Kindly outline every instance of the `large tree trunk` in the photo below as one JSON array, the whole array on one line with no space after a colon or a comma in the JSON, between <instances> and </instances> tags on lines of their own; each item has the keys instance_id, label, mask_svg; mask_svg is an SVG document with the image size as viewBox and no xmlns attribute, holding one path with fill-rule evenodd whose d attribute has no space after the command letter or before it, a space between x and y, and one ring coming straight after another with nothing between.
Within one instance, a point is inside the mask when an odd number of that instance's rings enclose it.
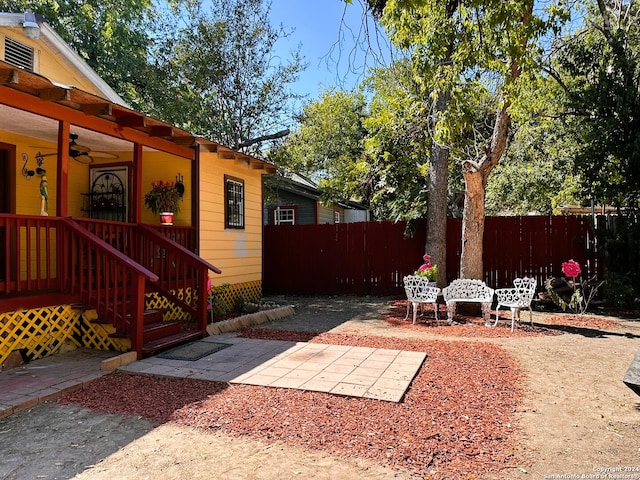
<instances>
[{"instance_id":1,"label":"large tree trunk","mask_svg":"<svg viewBox=\"0 0 640 480\"><path fill-rule=\"evenodd\" d=\"M498 163L506 147L507 138L511 120L507 111L508 105L506 101L504 106L500 109L496 118L490 143L485 148L485 154L479 162L467 161L463 166L463 173L465 181L465 199L463 211L462 232L462 246L460 262L460 278L484 280L483 275L483 243L485 216L485 193L489 174ZM466 315L479 316L481 311L480 304L461 304L457 310Z\"/></svg>"},{"instance_id":2,"label":"large tree trunk","mask_svg":"<svg viewBox=\"0 0 640 480\"><path fill-rule=\"evenodd\" d=\"M477 279L483 280L483 238L485 215L484 203L485 199L485 182L481 171L470 171L464 173L465 185L465 196L462 225L462 242L460 272L460 278Z\"/></svg>"},{"instance_id":3,"label":"large tree trunk","mask_svg":"<svg viewBox=\"0 0 640 480\"><path fill-rule=\"evenodd\" d=\"M428 172L428 184L429 190L428 205L428 222L427 226L425 250L432 258L432 262L438 266L438 274L437 283L441 288L447 284L446 267L447 198L448 186L448 171L449 149L445 146L433 141ZM439 95L436 101L434 124L436 123L441 112L445 111L451 95L447 92Z\"/></svg>"},{"instance_id":4,"label":"large tree trunk","mask_svg":"<svg viewBox=\"0 0 640 480\"><path fill-rule=\"evenodd\" d=\"M483 279L483 242L485 207L484 203L486 187L490 173L499 162L506 148L508 135L511 124L511 117L509 113L510 100L504 99L497 113L491 138L489 142L484 148L484 155L476 163L472 160L466 161L463 165L463 173L465 180L465 203L463 213L462 242L462 249L460 263L461 278ZM514 82L522 73L520 66L517 62L511 62L505 81ZM532 1L525 5L526 9L523 13L523 24L529 25L534 2ZM524 37L520 41L524 49L528 38Z\"/></svg>"},{"instance_id":5,"label":"large tree trunk","mask_svg":"<svg viewBox=\"0 0 640 480\"><path fill-rule=\"evenodd\" d=\"M497 114L491 139L489 144L485 146L485 154L478 162L466 161L463 166L463 173L465 181L465 202L463 212L462 235L462 247L460 263L461 278L478 279L483 280L483 242L485 207L484 203L486 186L490 173L498 163L506 148L508 134L511 122L511 118L508 112L509 103L505 101Z\"/></svg>"}]
</instances>

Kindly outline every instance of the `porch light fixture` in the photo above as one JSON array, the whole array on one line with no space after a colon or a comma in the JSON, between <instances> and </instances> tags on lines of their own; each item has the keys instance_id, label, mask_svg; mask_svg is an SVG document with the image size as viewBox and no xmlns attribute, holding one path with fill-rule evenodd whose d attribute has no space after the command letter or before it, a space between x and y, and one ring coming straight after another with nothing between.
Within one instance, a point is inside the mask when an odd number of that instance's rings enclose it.
<instances>
[{"instance_id":1,"label":"porch light fixture","mask_svg":"<svg viewBox=\"0 0 640 480\"><path fill-rule=\"evenodd\" d=\"M33 40L38 40L40 35L40 28L36 20L35 14L27 10L24 15L23 27L23 31L26 37Z\"/></svg>"}]
</instances>

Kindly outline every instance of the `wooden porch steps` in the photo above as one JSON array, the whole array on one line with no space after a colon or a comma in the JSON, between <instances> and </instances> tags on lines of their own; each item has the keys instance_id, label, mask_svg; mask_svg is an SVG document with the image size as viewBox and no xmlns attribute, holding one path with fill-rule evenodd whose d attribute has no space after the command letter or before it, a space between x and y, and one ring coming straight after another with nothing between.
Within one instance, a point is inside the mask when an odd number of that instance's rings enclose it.
<instances>
[{"instance_id":1,"label":"wooden porch steps","mask_svg":"<svg viewBox=\"0 0 640 480\"><path fill-rule=\"evenodd\" d=\"M144 312L143 323L143 347L142 352L143 356L149 356L159 351L198 339L203 337L202 332L186 331L183 329L184 321L163 321L164 314L162 310L149 309ZM130 338L129 334L116 331L108 336L114 338ZM91 323L105 324L110 322L97 318Z\"/></svg>"},{"instance_id":2,"label":"wooden porch steps","mask_svg":"<svg viewBox=\"0 0 640 480\"><path fill-rule=\"evenodd\" d=\"M143 321L144 325L153 324L153 323L162 322L164 317L164 311L155 309L151 309L144 312Z\"/></svg>"},{"instance_id":3,"label":"wooden porch steps","mask_svg":"<svg viewBox=\"0 0 640 480\"><path fill-rule=\"evenodd\" d=\"M143 315L143 342L155 341L167 337L171 337L177 334L181 331L183 322L179 321L163 321L164 313L160 310L151 309L145 311ZM108 335L113 338L130 338L130 334L117 331ZM106 324L111 322L99 318L92 321L92 323Z\"/></svg>"},{"instance_id":4,"label":"wooden porch steps","mask_svg":"<svg viewBox=\"0 0 640 480\"><path fill-rule=\"evenodd\" d=\"M142 352L143 356L149 356L162 350L202 338L201 332L188 332L184 331L168 337L164 337L151 341L145 342L143 345Z\"/></svg>"},{"instance_id":5,"label":"wooden porch steps","mask_svg":"<svg viewBox=\"0 0 640 480\"><path fill-rule=\"evenodd\" d=\"M178 321L159 321L161 322L149 323L145 323L143 330L143 343L145 343L173 336L181 332L182 328L182 322Z\"/></svg>"},{"instance_id":6,"label":"wooden porch steps","mask_svg":"<svg viewBox=\"0 0 640 480\"><path fill-rule=\"evenodd\" d=\"M143 324L145 325L157 323L163 321L163 312L160 310L151 309L145 311L143 315ZM111 323L111 321L104 318L99 317L92 320L91 319L91 323L98 324L106 325ZM128 334L123 334L116 332L110 335L113 337L120 338L128 338ZM130 314L127 315L130 316Z\"/></svg>"}]
</instances>

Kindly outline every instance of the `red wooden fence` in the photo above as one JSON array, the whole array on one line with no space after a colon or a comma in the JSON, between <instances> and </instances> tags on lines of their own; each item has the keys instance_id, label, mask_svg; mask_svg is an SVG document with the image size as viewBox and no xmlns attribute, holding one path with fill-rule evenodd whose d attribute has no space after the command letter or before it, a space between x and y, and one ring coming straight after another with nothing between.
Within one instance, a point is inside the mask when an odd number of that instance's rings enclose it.
<instances>
[{"instance_id":1,"label":"red wooden fence","mask_svg":"<svg viewBox=\"0 0 640 480\"><path fill-rule=\"evenodd\" d=\"M371 222L332 225L264 226L264 273L263 289L265 294L328 295L332 294L375 295L394 295L402 293L402 277L415 271L422 262L426 235L426 222L420 221L412 238L404 238L405 223ZM561 262L573 259L580 263L586 275L597 274L601 279L603 271L590 251L596 246L589 217L565 216L528 216L524 217L486 217L484 238L484 282L495 288L509 286L516 276L534 276L540 289L548 277L561 275ZM461 219L449 219L447 231L447 270L448 282L458 277L461 248Z\"/></svg>"}]
</instances>

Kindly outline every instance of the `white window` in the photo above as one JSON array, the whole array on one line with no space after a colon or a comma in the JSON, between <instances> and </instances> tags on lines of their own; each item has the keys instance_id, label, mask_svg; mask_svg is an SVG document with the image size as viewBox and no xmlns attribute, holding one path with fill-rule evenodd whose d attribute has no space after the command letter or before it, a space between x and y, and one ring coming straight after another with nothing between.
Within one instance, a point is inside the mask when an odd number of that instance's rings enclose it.
<instances>
[{"instance_id":1,"label":"white window","mask_svg":"<svg viewBox=\"0 0 640 480\"><path fill-rule=\"evenodd\" d=\"M295 209L290 207L278 207L274 209L274 225L281 225L286 224L295 225Z\"/></svg>"}]
</instances>

